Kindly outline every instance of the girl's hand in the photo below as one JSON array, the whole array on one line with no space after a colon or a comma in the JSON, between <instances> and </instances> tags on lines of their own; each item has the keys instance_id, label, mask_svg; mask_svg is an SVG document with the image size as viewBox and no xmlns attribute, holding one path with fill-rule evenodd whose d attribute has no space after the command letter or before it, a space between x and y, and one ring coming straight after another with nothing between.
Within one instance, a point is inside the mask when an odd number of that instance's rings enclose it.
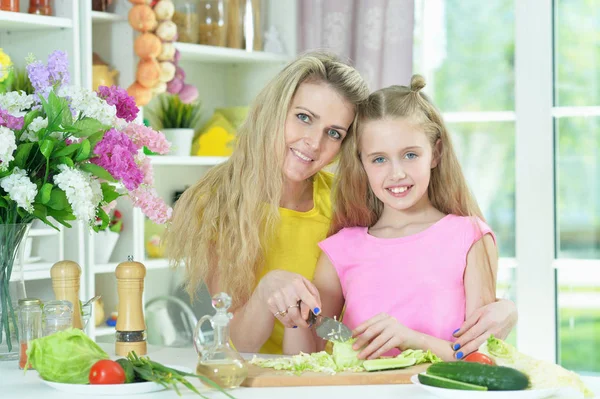
<instances>
[{"instance_id":1,"label":"girl's hand","mask_svg":"<svg viewBox=\"0 0 600 399\"><path fill-rule=\"evenodd\" d=\"M496 337L501 339L505 339L516 324L518 318L516 306L513 301L502 299L477 309L465 322L460 329L452 335L458 338L453 345L455 352L455 358L460 359L477 350L492 334Z\"/></svg>"},{"instance_id":2,"label":"girl's hand","mask_svg":"<svg viewBox=\"0 0 600 399\"><path fill-rule=\"evenodd\" d=\"M308 328L306 321L310 308L316 314L320 313L321 306L321 302L318 290L311 282L299 274L281 270L275 270L266 274L264 278L260 280L257 290L261 300L269 310L285 327L292 328L299 327L304 328ZM305 305L300 309L299 301L302 301Z\"/></svg>"},{"instance_id":3,"label":"girl's hand","mask_svg":"<svg viewBox=\"0 0 600 399\"><path fill-rule=\"evenodd\" d=\"M414 335L414 331L399 323L395 318L383 313L381 313L358 326L353 332L353 336L357 337L356 342L352 345L354 350L362 349L358 356L359 359L375 359L394 348L401 348L405 346L407 341Z\"/></svg>"}]
</instances>

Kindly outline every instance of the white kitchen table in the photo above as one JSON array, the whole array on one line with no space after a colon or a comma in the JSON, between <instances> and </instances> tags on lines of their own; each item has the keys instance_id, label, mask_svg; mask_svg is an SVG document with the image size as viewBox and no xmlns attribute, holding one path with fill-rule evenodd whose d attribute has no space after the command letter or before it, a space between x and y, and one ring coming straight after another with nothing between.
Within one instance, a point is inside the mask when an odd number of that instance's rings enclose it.
<instances>
[{"instance_id":1,"label":"white kitchen table","mask_svg":"<svg viewBox=\"0 0 600 399\"><path fill-rule=\"evenodd\" d=\"M313 399L322 398L333 399L337 398L352 399L400 399L404 398L419 399L434 399L436 398L416 385L373 385L369 386L294 387L278 388L240 388L229 391L234 397L241 399ZM16 361L10 362L0 362L0 399L62 399L87 398L92 399L125 398L133 399L137 397L146 399L179 398L173 390L166 390L145 394L126 396L85 396L66 393L50 387L42 382L37 372L32 370L25 373L19 369ZM193 349L186 349L149 347L148 355L152 359L164 364L175 365L195 369L197 357ZM595 392L596 397L600 398L600 377L584 377L584 382ZM200 392L211 398L227 398L223 394L202 388ZM200 397L181 386L182 398ZM101 345L109 354L114 355L114 346L108 345ZM578 396L560 396L560 398L570 398ZM193 384L202 387L200 382Z\"/></svg>"}]
</instances>

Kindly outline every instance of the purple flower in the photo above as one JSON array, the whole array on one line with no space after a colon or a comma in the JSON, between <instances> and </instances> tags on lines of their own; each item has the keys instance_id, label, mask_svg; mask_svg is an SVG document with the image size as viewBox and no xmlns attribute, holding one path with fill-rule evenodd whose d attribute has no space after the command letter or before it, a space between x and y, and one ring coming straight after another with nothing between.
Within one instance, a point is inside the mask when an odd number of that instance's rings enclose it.
<instances>
[{"instance_id":1,"label":"purple flower","mask_svg":"<svg viewBox=\"0 0 600 399\"><path fill-rule=\"evenodd\" d=\"M32 85L34 88L36 93L45 93L50 86L50 73L41 61L36 61L27 65L26 70L27 68L28 75Z\"/></svg>"},{"instance_id":2,"label":"purple flower","mask_svg":"<svg viewBox=\"0 0 600 399\"><path fill-rule=\"evenodd\" d=\"M5 110L0 109L0 126L4 126L12 130L22 130L24 123L24 117L15 117L11 115Z\"/></svg>"},{"instance_id":3,"label":"purple flower","mask_svg":"<svg viewBox=\"0 0 600 399\"><path fill-rule=\"evenodd\" d=\"M51 88L55 86L59 87L63 85L67 85L70 81L68 58L66 53L60 50L56 50L48 56L48 64L46 67L40 60L29 63L26 68L28 73L29 78L36 93L40 93L44 94L48 93Z\"/></svg>"},{"instance_id":4,"label":"purple flower","mask_svg":"<svg viewBox=\"0 0 600 399\"><path fill-rule=\"evenodd\" d=\"M56 50L48 56L48 64L47 68L52 79L52 83L60 86L69 84L70 80L68 57L66 53L62 51Z\"/></svg>"},{"instance_id":5,"label":"purple flower","mask_svg":"<svg viewBox=\"0 0 600 399\"><path fill-rule=\"evenodd\" d=\"M127 91L117 86L111 86L110 88L106 86L99 86L98 91L99 97L103 98L107 103L116 107L117 113L117 117L124 119L128 122L134 121L139 111L138 107L136 106L135 101L132 97L128 95Z\"/></svg>"},{"instance_id":6,"label":"purple flower","mask_svg":"<svg viewBox=\"0 0 600 399\"><path fill-rule=\"evenodd\" d=\"M99 157L92 158L91 162L97 164L105 169L116 179L122 181L125 187L129 190L133 190L137 189L144 179L143 173L137 165L133 156L137 153L137 148L127 135L115 129L110 129L105 134L103 138L94 148L94 153Z\"/></svg>"}]
</instances>

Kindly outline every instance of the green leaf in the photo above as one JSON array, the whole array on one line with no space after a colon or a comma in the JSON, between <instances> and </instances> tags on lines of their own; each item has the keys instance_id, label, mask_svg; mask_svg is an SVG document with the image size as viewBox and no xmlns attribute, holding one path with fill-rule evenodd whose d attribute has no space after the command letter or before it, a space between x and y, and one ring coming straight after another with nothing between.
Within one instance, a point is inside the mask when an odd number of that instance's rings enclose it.
<instances>
[{"instance_id":1,"label":"green leaf","mask_svg":"<svg viewBox=\"0 0 600 399\"><path fill-rule=\"evenodd\" d=\"M74 167L74 163L72 159L68 157L61 157L57 159L57 160L59 164L64 164L68 166L69 167Z\"/></svg>"},{"instance_id":2,"label":"green leaf","mask_svg":"<svg viewBox=\"0 0 600 399\"><path fill-rule=\"evenodd\" d=\"M98 208L97 217L99 217L100 218L102 223L101 224L96 231L100 231L106 229L110 221L110 218L102 208Z\"/></svg>"},{"instance_id":3,"label":"green leaf","mask_svg":"<svg viewBox=\"0 0 600 399\"><path fill-rule=\"evenodd\" d=\"M40 202L40 203L45 205L46 204L50 201L53 185L50 183L45 183L39 191L36 197L36 202Z\"/></svg>"},{"instance_id":4,"label":"green leaf","mask_svg":"<svg viewBox=\"0 0 600 399\"><path fill-rule=\"evenodd\" d=\"M63 210L70 207L68 200L64 191L56 187L51 191L50 198L46 204L50 208L57 210Z\"/></svg>"},{"instance_id":5,"label":"green leaf","mask_svg":"<svg viewBox=\"0 0 600 399\"><path fill-rule=\"evenodd\" d=\"M93 149L95 147L97 143L103 139L105 133L104 131L100 131L89 136L88 139Z\"/></svg>"},{"instance_id":6,"label":"green leaf","mask_svg":"<svg viewBox=\"0 0 600 399\"><path fill-rule=\"evenodd\" d=\"M29 155L32 149L36 143L20 143L15 154L14 158L14 165L19 168L24 169L26 165Z\"/></svg>"},{"instance_id":7,"label":"green leaf","mask_svg":"<svg viewBox=\"0 0 600 399\"><path fill-rule=\"evenodd\" d=\"M76 156L75 157L75 161L79 162L85 160L89 159L91 154L91 145L89 140L88 139L84 139L80 144L80 149Z\"/></svg>"},{"instance_id":8,"label":"green leaf","mask_svg":"<svg viewBox=\"0 0 600 399\"><path fill-rule=\"evenodd\" d=\"M40 150L46 159L49 159L53 149L54 149L55 141L51 139L44 139L39 142Z\"/></svg>"},{"instance_id":9,"label":"green leaf","mask_svg":"<svg viewBox=\"0 0 600 399\"><path fill-rule=\"evenodd\" d=\"M8 207L8 201L1 196L0 197L0 207L6 207L4 208Z\"/></svg>"},{"instance_id":10,"label":"green leaf","mask_svg":"<svg viewBox=\"0 0 600 399\"><path fill-rule=\"evenodd\" d=\"M98 165L90 163L84 163L79 166L80 169L89 173L101 179L112 182L116 182L117 180L105 169Z\"/></svg>"},{"instance_id":11,"label":"green leaf","mask_svg":"<svg viewBox=\"0 0 600 399\"><path fill-rule=\"evenodd\" d=\"M35 110L30 112L25 115L24 120L23 128L26 129L28 126L36 117L41 116L42 116L42 114L40 110Z\"/></svg>"},{"instance_id":12,"label":"green leaf","mask_svg":"<svg viewBox=\"0 0 600 399\"><path fill-rule=\"evenodd\" d=\"M100 122L96 119L87 117L84 117L74 123L74 127L76 127L79 132L73 134L77 137L86 137L90 136L99 132L104 132L110 128L110 126L105 125Z\"/></svg>"},{"instance_id":13,"label":"green leaf","mask_svg":"<svg viewBox=\"0 0 600 399\"><path fill-rule=\"evenodd\" d=\"M52 158L59 157L67 156L72 154L78 150L81 145L79 144L81 143L73 143L75 144L67 145L59 150L54 152L52 155Z\"/></svg>"},{"instance_id":14,"label":"green leaf","mask_svg":"<svg viewBox=\"0 0 600 399\"><path fill-rule=\"evenodd\" d=\"M48 118L48 130L55 130L51 127L56 127L61 124L62 120L61 113L62 113L63 103L59 97L53 92L55 91L50 91L47 102L42 102L43 108ZM68 107L65 100L64 105Z\"/></svg>"},{"instance_id":15,"label":"green leaf","mask_svg":"<svg viewBox=\"0 0 600 399\"><path fill-rule=\"evenodd\" d=\"M37 218L41 220L46 224L58 230L59 229L47 219L47 208L43 205L35 203L32 205L34 206L34 210L33 215Z\"/></svg>"},{"instance_id":16,"label":"green leaf","mask_svg":"<svg viewBox=\"0 0 600 399\"><path fill-rule=\"evenodd\" d=\"M107 203L109 203L115 200L121 196L116 190L114 186L104 182L101 185L102 192L103 196L103 200Z\"/></svg>"},{"instance_id":17,"label":"green leaf","mask_svg":"<svg viewBox=\"0 0 600 399\"><path fill-rule=\"evenodd\" d=\"M53 218L59 223L65 226L66 227L71 228L72 226L68 223L65 221L70 220L76 220L75 216L72 213L72 211L61 211L48 208L47 211L48 216Z\"/></svg>"}]
</instances>

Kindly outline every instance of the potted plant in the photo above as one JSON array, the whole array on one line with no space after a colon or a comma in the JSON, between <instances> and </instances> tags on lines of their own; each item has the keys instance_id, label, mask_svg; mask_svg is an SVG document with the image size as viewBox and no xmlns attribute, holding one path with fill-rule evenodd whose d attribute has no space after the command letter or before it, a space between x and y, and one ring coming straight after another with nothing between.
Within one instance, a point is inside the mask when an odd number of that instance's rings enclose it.
<instances>
[{"instance_id":1,"label":"potted plant","mask_svg":"<svg viewBox=\"0 0 600 399\"><path fill-rule=\"evenodd\" d=\"M171 143L171 150L169 154L179 156L187 156L191 155L192 143L195 131L198 127L201 116L201 106L200 102L196 100L190 103L185 103L179 96L165 93L159 96L148 110L148 117L153 128L161 131Z\"/></svg>"},{"instance_id":2,"label":"potted plant","mask_svg":"<svg viewBox=\"0 0 600 399\"><path fill-rule=\"evenodd\" d=\"M95 245L94 260L95 264L104 264L108 263L123 229L122 213L116 209L113 212L106 212L110 214L110 220L108 229L96 232L95 237ZM97 223L101 223L101 219L97 219Z\"/></svg>"}]
</instances>

